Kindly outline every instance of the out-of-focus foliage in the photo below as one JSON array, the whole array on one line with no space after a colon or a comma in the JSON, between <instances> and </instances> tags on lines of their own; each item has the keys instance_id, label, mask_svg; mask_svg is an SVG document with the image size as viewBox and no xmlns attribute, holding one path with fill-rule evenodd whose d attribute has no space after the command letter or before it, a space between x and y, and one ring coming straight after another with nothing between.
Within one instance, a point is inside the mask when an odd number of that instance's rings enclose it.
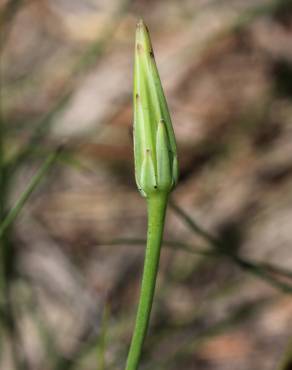
<instances>
[{"instance_id":1,"label":"out-of-focus foliage","mask_svg":"<svg viewBox=\"0 0 292 370\"><path fill-rule=\"evenodd\" d=\"M158 65L171 111L178 144L181 172L179 184L168 212L167 225L151 328L147 339L141 369L252 370L289 369L291 357L290 343L292 304L291 294L292 278L291 228L292 210L292 132L291 128L292 54L292 8L290 0L181 1L111 0L5 0L0 3L1 93L0 145L0 214L2 223L23 194L40 164L62 144L64 148L53 168L27 201L16 219L1 238L1 264L4 274L0 313L1 325L0 368L6 370L121 369L124 365L133 324L143 257L146 214L143 201L136 192L133 167L131 95L135 24L138 18L144 17L151 30Z\"/></svg>"}]
</instances>

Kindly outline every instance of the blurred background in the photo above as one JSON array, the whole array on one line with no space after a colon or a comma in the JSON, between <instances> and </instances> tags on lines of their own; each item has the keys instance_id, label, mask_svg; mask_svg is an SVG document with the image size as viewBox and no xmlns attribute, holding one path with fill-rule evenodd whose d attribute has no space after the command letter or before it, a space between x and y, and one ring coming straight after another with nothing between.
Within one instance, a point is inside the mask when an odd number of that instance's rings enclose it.
<instances>
[{"instance_id":1,"label":"blurred background","mask_svg":"<svg viewBox=\"0 0 292 370\"><path fill-rule=\"evenodd\" d=\"M19 216L1 232L1 321L0 370L115 370L124 368L136 312L144 253L146 230L146 204L136 189L133 171L131 97L135 25L139 17L144 18L150 30L157 62L172 116L177 139L180 164L180 180L168 209L165 237L150 330L145 344L141 370L229 370L287 370L292 368L292 298L292 24L292 2L288 0L147 0L2 0L0 11L1 40L0 203L1 225L20 197L24 195L48 156L54 155L50 168L29 197L19 208ZM54 156L61 144L63 151Z\"/></svg>"}]
</instances>

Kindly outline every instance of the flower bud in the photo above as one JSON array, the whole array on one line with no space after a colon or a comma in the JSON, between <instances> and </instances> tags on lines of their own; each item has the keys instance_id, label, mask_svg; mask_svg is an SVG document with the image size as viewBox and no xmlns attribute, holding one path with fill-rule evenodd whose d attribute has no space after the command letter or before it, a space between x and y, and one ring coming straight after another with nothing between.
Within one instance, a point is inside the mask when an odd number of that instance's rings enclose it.
<instances>
[{"instance_id":1,"label":"flower bud","mask_svg":"<svg viewBox=\"0 0 292 370\"><path fill-rule=\"evenodd\" d=\"M148 30L144 23L141 19L137 25L135 51L134 84L134 142L135 174L136 182L139 190L144 197L160 192L168 193L173 189L177 182L178 178L178 164L175 138L170 116L154 57L152 46Z\"/></svg>"}]
</instances>

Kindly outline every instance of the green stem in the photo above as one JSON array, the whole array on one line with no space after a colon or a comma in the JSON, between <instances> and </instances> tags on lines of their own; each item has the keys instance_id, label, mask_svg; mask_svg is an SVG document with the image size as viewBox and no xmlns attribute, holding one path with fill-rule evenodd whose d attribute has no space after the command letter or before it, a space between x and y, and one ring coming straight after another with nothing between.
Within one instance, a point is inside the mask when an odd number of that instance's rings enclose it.
<instances>
[{"instance_id":1,"label":"green stem","mask_svg":"<svg viewBox=\"0 0 292 370\"><path fill-rule=\"evenodd\" d=\"M129 352L126 366L126 370L136 370L138 367L141 355L143 343L147 332L151 311L159 262L161 245L162 241L165 217L168 195L159 193L159 194L148 197L148 225L147 242L143 274L141 288L140 296L134 331Z\"/></svg>"}]
</instances>

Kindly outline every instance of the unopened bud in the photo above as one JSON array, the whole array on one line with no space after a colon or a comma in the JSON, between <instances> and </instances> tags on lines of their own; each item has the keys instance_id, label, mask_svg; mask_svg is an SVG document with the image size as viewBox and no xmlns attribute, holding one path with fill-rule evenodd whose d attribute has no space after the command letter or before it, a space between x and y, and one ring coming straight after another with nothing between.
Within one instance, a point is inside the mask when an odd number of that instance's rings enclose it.
<instances>
[{"instance_id":1,"label":"unopened bud","mask_svg":"<svg viewBox=\"0 0 292 370\"><path fill-rule=\"evenodd\" d=\"M177 182L178 178L178 164L175 138L171 120L156 64L148 30L144 23L141 19L137 25L135 51L134 86L134 142L135 172L136 182L139 190L144 197L160 192L168 193L173 189Z\"/></svg>"}]
</instances>

